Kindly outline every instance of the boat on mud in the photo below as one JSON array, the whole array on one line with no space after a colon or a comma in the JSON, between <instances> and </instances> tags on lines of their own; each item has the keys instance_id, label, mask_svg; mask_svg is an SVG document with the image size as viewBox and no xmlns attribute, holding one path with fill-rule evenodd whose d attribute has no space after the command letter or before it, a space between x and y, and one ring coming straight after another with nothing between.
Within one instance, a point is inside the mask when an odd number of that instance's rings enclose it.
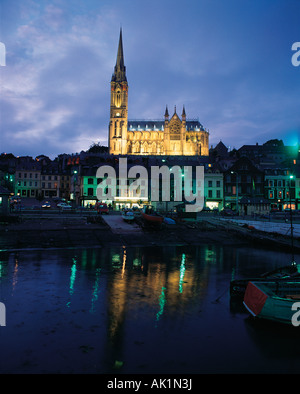
<instances>
[{"instance_id":1,"label":"boat on mud","mask_svg":"<svg viewBox=\"0 0 300 394\"><path fill-rule=\"evenodd\" d=\"M149 206L146 206L142 212L142 218L149 224L157 224L159 225L163 223L164 217L159 214L155 211L153 207Z\"/></svg>"}]
</instances>

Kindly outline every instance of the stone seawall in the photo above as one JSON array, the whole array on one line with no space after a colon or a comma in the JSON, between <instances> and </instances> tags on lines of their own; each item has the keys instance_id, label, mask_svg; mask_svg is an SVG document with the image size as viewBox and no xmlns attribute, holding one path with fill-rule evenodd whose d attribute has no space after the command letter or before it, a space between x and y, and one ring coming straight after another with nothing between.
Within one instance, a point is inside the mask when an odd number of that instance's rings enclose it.
<instances>
[{"instance_id":1,"label":"stone seawall","mask_svg":"<svg viewBox=\"0 0 300 394\"><path fill-rule=\"evenodd\" d=\"M196 221L182 221L173 225L165 225L161 228L141 227L139 219L135 224L123 223L121 217L112 219L100 216L86 217L82 216L64 217L31 217L23 218L21 222L5 224L1 224L0 250L8 250L46 248L68 248L101 247L118 245L133 246L191 245L198 245L206 243L219 243L225 245L258 245L264 247L291 250L291 237L278 234L265 233L249 226L244 227L229 221L225 221L204 219ZM300 244L299 239L294 239L294 249L296 253L300 252Z\"/></svg>"}]
</instances>

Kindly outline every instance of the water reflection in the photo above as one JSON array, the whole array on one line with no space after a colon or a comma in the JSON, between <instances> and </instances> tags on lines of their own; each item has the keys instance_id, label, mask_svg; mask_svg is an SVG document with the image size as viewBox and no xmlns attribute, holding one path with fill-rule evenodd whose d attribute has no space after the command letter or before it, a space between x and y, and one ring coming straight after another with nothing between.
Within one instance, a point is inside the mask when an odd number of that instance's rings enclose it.
<instances>
[{"instance_id":1,"label":"water reflection","mask_svg":"<svg viewBox=\"0 0 300 394\"><path fill-rule=\"evenodd\" d=\"M72 295L74 291L74 285L76 277L76 270L77 272L76 263L76 258L71 259L73 260L73 264L71 268L70 284L69 288L70 286L70 292L69 290L70 295Z\"/></svg>"},{"instance_id":2,"label":"water reflection","mask_svg":"<svg viewBox=\"0 0 300 394\"><path fill-rule=\"evenodd\" d=\"M15 347L15 354L28 351L28 345L43 366L47 357L53 357L53 366L44 367L48 373L58 366L58 355L62 355L60 361L61 372L68 371L69 365L73 365L73 371L82 371L76 349L92 349L90 365L96 366L97 372L110 372L115 365L122 365L123 372L185 372L218 372L225 372L230 368L234 371L242 367L239 358L252 347L254 342L258 349L266 343L263 332L244 323L247 316L240 305L232 305L228 296L229 281L235 276L254 276L259 273L276 268L287 263L289 256L283 253L275 253L256 249L234 248L211 244L197 247L172 246L161 248L144 248L126 247L43 252L25 252L0 254L0 267L1 301L6 303L10 330L5 332L3 338L7 344L2 351L9 361L6 368L15 367L20 357L12 358L10 351ZM46 349L49 340L54 351L51 356L42 355L41 346ZM272 338L280 342L280 335ZM30 333L40 340L33 340ZM44 332L51 333L47 338ZM228 357L234 361L228 363ZM16 337L21 339L17 344ZM254 367L256 354L253 359Z\"/></svg>"},{"instance_id":3,"label":"water reflection","mask_svg":"<svg viewBox=\"0 0 300 394\"><path fill-rule=\"evenodd\" d=\"M185 257L186 257L184 253L182 255L180 270L180 274L179 287L179 292L182 293L183 291L183 283L185 272Z\"/></svg>"},{"instance_id":4,"label":"water reflection","mask_svg":"<svg viewBox=\"0 0 300 394\"><path fill-rule=\"evenodd\" d=\"M159 299L159 306L160 308L156 315L156 320L158 321L163 314L165 305L166 303L166 297L165 293L166 289L165 287L162 287L162 290Z\"/></svg>"},{"instance_id":5,"label":"water reflection","mask_svg":"<svg viewBox=\"0 0 300 394\"><path fill-rule=\"evenodd\" d=\"M95 281L93 287L91 305L90 312L93 313L96 311L95 305L98 299L99 290L100 286L99 284L100 280L100 276L101 268L96 268L95 273Z\"/></svg>"}]
</instances>

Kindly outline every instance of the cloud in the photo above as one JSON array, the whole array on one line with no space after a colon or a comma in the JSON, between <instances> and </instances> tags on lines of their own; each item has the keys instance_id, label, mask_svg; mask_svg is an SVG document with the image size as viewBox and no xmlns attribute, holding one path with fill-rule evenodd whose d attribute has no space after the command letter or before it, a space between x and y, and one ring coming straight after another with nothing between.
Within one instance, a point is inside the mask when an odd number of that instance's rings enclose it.
<instances>
[{"instance_id":1,"label":"cloud","mask_svg":"<svg viewBox=\"0 0 300 394\"><path fill-rule=\"evenodd\" d=\"M167 104L171 113L175 105L179 114L184 104L189 118L199 117L202 124L211 131L210 143L215 144L221 139L226 145L240 145L246 141L267 139L286 134L291 130L299 133L299 70L291 65L291 43L300 39L296 35L296 5L287 8L285 1L278 0L275 6L266 2L238 1L209 1L189 0L178 8L169 0L147 2L143 0L84 1L38 0L1 0L4 21L2 31L7 50L7 67L0 67L1 87L0 111L1 121L1 150L22 154L37 155L41 153L54 155L88 148L92 142L107 141L110 94L109 83L116 59L119 29L122 23L125 61L129 86L129 118L162 118Z\"/></svg>"},{"instance_id":2,"label":"cloud","mask_svg":"<svg viewBox=\"0 0 300 394\"><path fill-rule=\"evenodd\" d=\"M2 122L1 129L2 135L0 140L5 141L6 149L17 150L24 154L30 146L35 147L35 154L38 154L38 146L48 145L50 150L54 147L58 150L63 144L71 150L73 146L78 147L84 133L88 136L91 132L95 134L99 127L96 122L102 120L98 116L105 113L104 108L100 105L104 93L108 95L108 91L104 87L107 82L103 70L108 68L107 58L105 50L88 29L89 24L83 24L85 18L76 17L70 21L71 28L65 31L66 14L62 9L50 4L43 10L32 1L28 3L34 8L21 10L23 19L27 19L27 23L19 25L16 30L14 44L11 48L10 64L4 71L1 80L2 97L0 110ZM99 22L98 18L93 17L92 20ZM85 132L81 129L85 124Z\"/></svg>"}]
</instances>

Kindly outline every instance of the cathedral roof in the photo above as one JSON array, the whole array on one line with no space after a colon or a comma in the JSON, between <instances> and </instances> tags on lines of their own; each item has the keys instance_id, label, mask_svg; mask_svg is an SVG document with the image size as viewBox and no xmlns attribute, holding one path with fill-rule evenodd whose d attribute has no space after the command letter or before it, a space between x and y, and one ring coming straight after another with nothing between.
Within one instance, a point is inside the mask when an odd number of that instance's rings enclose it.
<instances>
[{"instance_id":1,"label":"cathedral roof","mask_svg":"<svg viewBox=\"0 0 300 394\"><path fill-rule=\"evenodd\" d=\"M160 131L164 130L165 122L164 120L128 120L128 131L133 130L131 131L139 130ZM204 131L204 127L203 126L199 121L200 120L193 119L191 120L187 120L186 123L186 130L189 131Z\"/></svg>"}]
</instances>

